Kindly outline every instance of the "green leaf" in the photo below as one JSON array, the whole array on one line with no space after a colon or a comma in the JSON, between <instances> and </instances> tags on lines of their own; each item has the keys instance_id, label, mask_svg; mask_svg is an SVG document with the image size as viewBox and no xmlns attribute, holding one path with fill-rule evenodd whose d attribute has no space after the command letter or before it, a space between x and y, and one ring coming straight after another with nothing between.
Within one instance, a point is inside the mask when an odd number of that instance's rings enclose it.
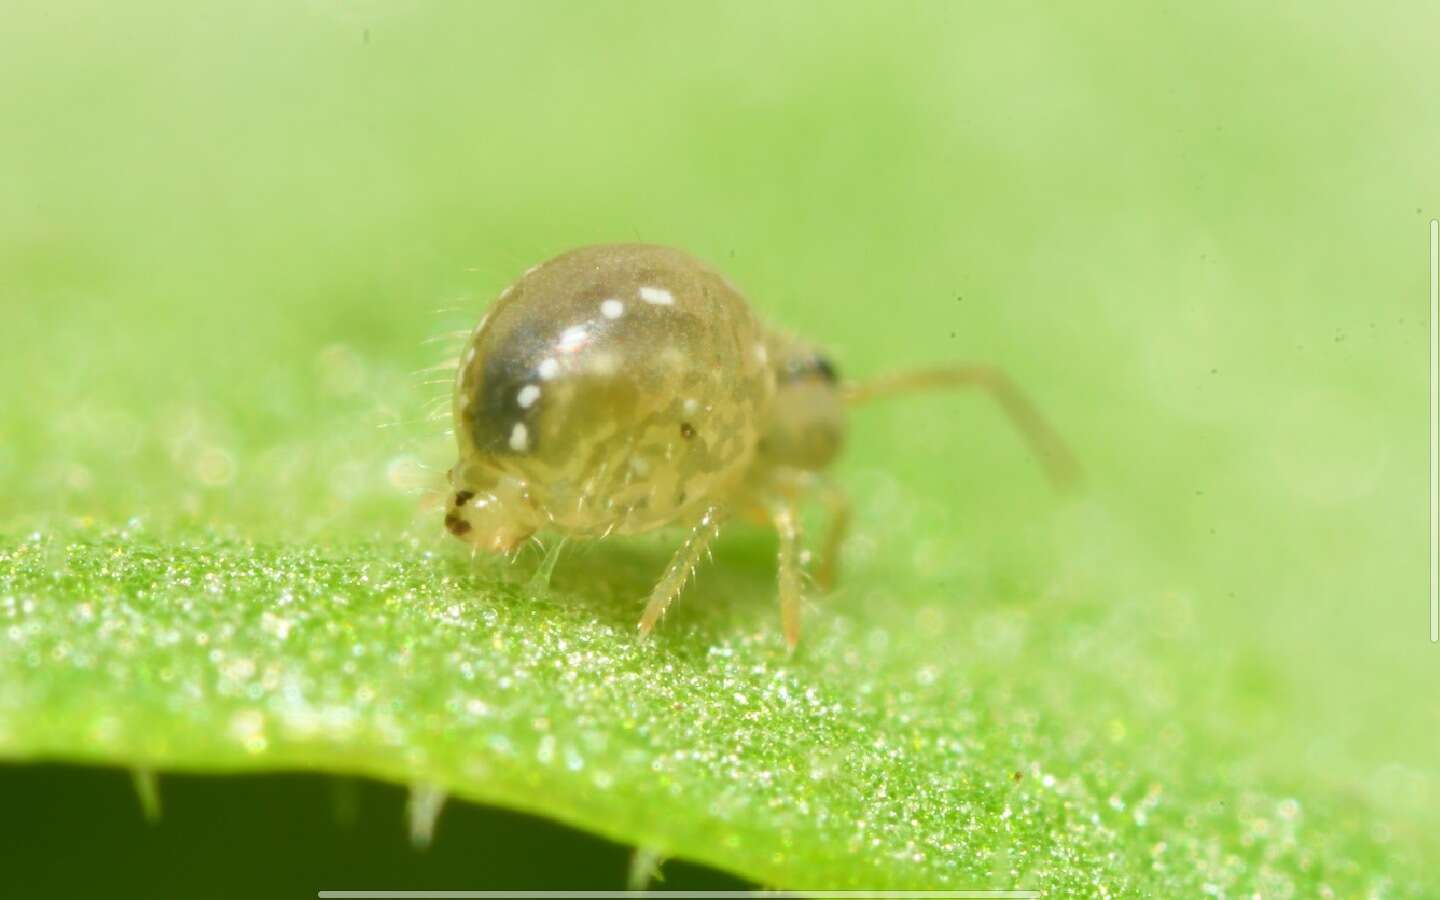
<instances>
[{"instance_id":1,"label":"green leaf","mask_svg":"<svg viewBox=\"0 0 1440 900\"><path fill-rule=\"evenodd\" d=\"M933 6L837 10L799 31L783 6L645 6L644 15L468 6L339 15L260 4L218 15L178 5L149 20L96 4L81 14L18 13L0 38L0 172L19 172L0 217L0 698L0 756L86 762L164 773L307 770L414 785L419 808L448 796L503 805L784 888L1035 889L1050 894L1378 896L1432 893L1438 829L1436 655L1425 630L1425 234L1440 188L1428 47L1435 10L1321 10L1301 21L1224 3L1199 9L1029 12ZM1000 414L979 397L930 395L857 411L837 479L856 501L840 590L810 597L800 649L787 652L775 610L774 536L737 525L649 643L633 636L642 600L669 557L675 534L565 545L547 584L540 552L478 561L442 531L430 497L452 459L445 428L447 332L471 328L492 296L529 265L575 244L637 237L686 247L731 274L767 319L831 347L846 377L959 359L1003 364L1073 443L1089 477L1081 495L1056 499Z\"/></svg>"},{"instance_id":2,"label":"green leaf","mask_svg":"<svg viewBox=\"0 0 1440 900\"><path fill-rule=\"evenodd\" d=\"M1357 871L1380 858L1371 838L1348 833L1341 810L1290 785L1197 764L1233 752L1173 722L1180 680L1204 676L1166 658L1186 657L1183 600L1141 594L1121 603L1093 594L1081 572L1059 577L1066 590L1013 583L997 590L953 574L900 597L867 577L813 619L799 655L788 656L768 603L766 558L756 546L732 545L653 643L632 636L637 602L664 555L603 550L561 565L555 590L532 591L437 550L367 544L333 550L148 533L135 528L85 537L34 537L8 545L0 587L6 630L0 740L14 754L202 771L304 768L365 774L548 815L617 839L712 863L773 884L889 887L996 885L1048 890L1137 889L1191 892L1208 883L1299 890L1369 884Z\"/></svg>"}]
</instances>

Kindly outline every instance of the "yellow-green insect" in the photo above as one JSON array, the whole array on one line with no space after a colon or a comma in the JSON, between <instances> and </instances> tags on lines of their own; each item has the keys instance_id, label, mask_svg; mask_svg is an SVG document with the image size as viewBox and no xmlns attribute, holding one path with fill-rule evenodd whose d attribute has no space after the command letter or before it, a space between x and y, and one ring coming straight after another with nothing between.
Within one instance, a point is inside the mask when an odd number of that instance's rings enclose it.
<instances>
[{"instance_id":1,"label":"yellow-green insect","mask_svg":"<svg viewBox=\"0 0 1440 900\"><path fill-rule=\"evenodd\" d=\"M797 502L814 495L832 511L815 578L822 588L832 585L848 514L846 497L824 474L844 442L846 406L881 394L940 386L978 386L996 396L1062 484L1074 479L1075 465L1061 443L1000 371L976 366L921 371L858 385L841 385L832 364L811 346L763 326L730 281L682 251L639 243L582 247L534 267L504 292L473 332L461 357L452 404L460 458L452 470L444 524L452 534L487 552L509 552L540 530L585 537L640 533L675 524L690 531L650 594L638 627L647 635L683 588L724 521L739 515L771 524L779 534L778 586L784 635L792 648L798 640L803 584Z\"/></svg>"}]
</instances>

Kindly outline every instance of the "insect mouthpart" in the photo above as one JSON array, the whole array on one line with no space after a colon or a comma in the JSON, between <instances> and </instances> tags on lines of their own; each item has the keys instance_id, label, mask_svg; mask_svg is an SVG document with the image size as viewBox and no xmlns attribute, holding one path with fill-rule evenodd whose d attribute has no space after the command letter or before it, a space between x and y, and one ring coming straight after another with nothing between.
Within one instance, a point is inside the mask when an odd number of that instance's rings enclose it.
<instances>
[{"instance_id":1,"label":"insect mouthpart","mask_svg":"<svg viewBox=\"0 0 1440 900\"><path fill-rule=\"evenodd\" d=\"M480 550L500 554L509 553L525 542L535 531L524 514L523 503L518 497L507 503L499 493L478 492L463 488L451 495L444 521L445 528L453 535Z\"/></svg>"}]
</instances>

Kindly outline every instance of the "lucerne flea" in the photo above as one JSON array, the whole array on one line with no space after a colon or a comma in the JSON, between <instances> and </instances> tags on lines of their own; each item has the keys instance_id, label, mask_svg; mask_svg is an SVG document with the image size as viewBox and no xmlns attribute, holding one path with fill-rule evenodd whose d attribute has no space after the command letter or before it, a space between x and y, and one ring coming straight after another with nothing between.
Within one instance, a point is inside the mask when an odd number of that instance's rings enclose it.
<instances>
[{"instance_id":1,"label":"lucerne flea","mask_svg":"<svg viewBox=\"0 0 1440 900\"><path fill-rule=\"evenodd\" d=\"M725 520L743 516L770 524L779 534L778 589L784 634L791 647L798 641L802 587L798 502L815 496L829 509L832 520L819 552L816 582L827 588L835 577L837 552L848 520L848 501L825 473L844 442L847 406L885 394L937 387L977 386L994 396L1033 446L1057 483L1073 481L1076 465L1058 438L1001 371L985 366L958 366L917 371L855 384L841 383L831 362L811 345L761 325L735 287L697 259L675 249L638 243L581 247L538 265L505 290L468 339L456 380L452 407L460 457L451 472L444 524L453 535L484 551L509 552L540 530L581 537L639 533L675 524L689 531L650 594L638 626L647 635L684 587Z\"/></svg>"}]
</instances>

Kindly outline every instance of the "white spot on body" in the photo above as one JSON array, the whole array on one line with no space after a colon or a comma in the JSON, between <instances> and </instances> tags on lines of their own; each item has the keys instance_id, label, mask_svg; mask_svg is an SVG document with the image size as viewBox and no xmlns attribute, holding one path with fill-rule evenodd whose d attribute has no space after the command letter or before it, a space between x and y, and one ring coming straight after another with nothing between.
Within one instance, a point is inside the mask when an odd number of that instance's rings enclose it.
<instances>
[{"instance_id":1,"label":"white spot on body","mask_svg":"<svg viewBox=\"0 0 1440 900\"><path fill-rule=\"evenodd\" d=\"M601 312L607 319L618 319L624 312L624 303L617 299L611 298L603 301L600 305Z\"/></svg>"},{"instance_id":2,"label":"white spot on body","mask_svg":"<svg viewBox=\"0 0 1440 900\"><path fill-rule=\"evenodd\" d=\"M528 409L538 400L541 394L541 389L538 385L530 384L526 384L517 394L516 400L521 409Z\"/></svg>"},{"instance_id":3,"label":"white spot on body","mask_svg":"<svg viewBox=\"0 0 1440 900\"><path fill-rule=\"evenodd\" d=\"M524 423L516 423L513 427L509 439L509 446L512 451L519 452L527 451L529 444L528 429Z\"/></svg>"},{"instance_id":4,"label":"white spot on body","mask_svg":"<svg viewBox=\"0 0 1440 900\"><path fill-rule=\"evenodd\" d=\"M685 398L682 405L683 412L687 415L692 415L699 410L699 402L694 398Z\"/></svg>"},{"instance_id":5,"label":"white spot on body","mask_svg":"<svg viewBox=\"0 0 1440 900\"><path fill-rule=\"evenodd\" d=\"M762 364L768 363L768 352L763 342L757 342L755 346L755 352L757 360Z\"/></svg>"},{"instance_id":6,"label":"white spot on body","mask_svg":"<svg viewBox=\"0 0 1440 900\"><path fill-rule=\"evenodd\" d=\"M673 296L669 290L663 288L648 286L644 286L639 289L639 294L642 300L650 304L667 306L673 305L674 300Z\"/></svg>"},{"instance_id":7,"label":"white spot on body","mask_svg":"<svg viewBox=\"0 0 1440 900\"><path fill-rule=\"evenodd\" d=\"M584 324L568 327L562 334L557 349L566 353L572 353L579 349L587 340L589 336L589 330Z\"/></svg>"},{"instance_id":8,"label":"white spot on body","mask_svg":"<svg viewBox=\"0 0 1440 900\"><path fill-rule=\"evenodd\" d=\"M554 378L559 372L559 362L553 358L547 358L542 360L538 367L538 374L544 380L549 380Z\"/></svg>"}]
</instances>

